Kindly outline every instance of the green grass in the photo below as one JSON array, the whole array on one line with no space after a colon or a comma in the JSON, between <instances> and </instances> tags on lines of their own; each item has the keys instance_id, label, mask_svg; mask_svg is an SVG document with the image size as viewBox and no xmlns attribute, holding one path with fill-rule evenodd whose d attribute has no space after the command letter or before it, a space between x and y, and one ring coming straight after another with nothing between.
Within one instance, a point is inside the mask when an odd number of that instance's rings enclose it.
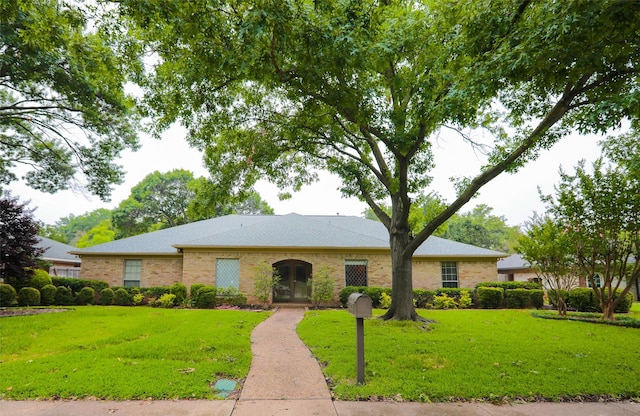
<instances>
[{"instance_id":1,"label":"green grass","mask_svg":"<svg viewBox=\"0 0 640 416\"><path fill-rule=\"evenodd\" d=\"M214 398L210 385L220 378L240 379L246 377L251 362L250 335L256 325L268 317L268 313L218 310L194 310L117 307L79 307L69 312L0 318L0 398L12 399L59 398L79 398L92 397L109 399Z\"/></svg>"},{"instance_id":2,"label":"green grass","mask_svg":"<svg viewBox=\"0 0 640 416\"><path fill-rule=\"evenodd\" d=\"M601 397L640 398L640 329L598 325L582 322L546 320L532 317L530 311L504 310L450 310L446 311L420 311L421 315L438 322L427 326L418 323L386 321L371 319L365 321L365 338L366 380L363 386L356 386L355 319L345 311L310 311L298 327L298 333L323 365L325 373L333 382L332 390L337 399L354 400L388 398L415 401L488 400L497 401L514 399L539 400L593 399Z\"/></svg>"}]
</instances>

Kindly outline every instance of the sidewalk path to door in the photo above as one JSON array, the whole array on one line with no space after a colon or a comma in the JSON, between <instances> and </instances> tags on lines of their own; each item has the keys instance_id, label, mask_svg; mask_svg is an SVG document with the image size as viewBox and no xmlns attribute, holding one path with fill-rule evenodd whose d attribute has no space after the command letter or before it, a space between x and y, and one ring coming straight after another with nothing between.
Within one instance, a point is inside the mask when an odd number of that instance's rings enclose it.
<instances>
[{"instance_id":1,"label":"sidewalk path to door","mask_svg":"<svg viewBox=\"0 0 640 416\"><path fill-rule=\"evenodd\" d=\"M0 401L0 416L217 416L549 416L640 416L640 403L631 402L591 403L518 403L499 406L486 403L439 403L353 402L333 401L319 365L309 350L297 336L296 327L304 315L304 308L283 308L258 325L252 334L252 363L239 400L117 401Z\"/></svg>"}]
</instances>

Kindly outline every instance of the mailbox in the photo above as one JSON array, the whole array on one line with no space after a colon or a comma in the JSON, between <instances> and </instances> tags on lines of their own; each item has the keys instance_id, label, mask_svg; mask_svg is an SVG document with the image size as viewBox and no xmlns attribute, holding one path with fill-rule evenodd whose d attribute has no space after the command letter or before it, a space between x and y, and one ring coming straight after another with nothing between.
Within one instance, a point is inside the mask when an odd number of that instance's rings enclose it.
<instances>
[{"instance_id":1,"label":"mailbox","mask_svg":"<svg viewBox=\"0 0 640 416\"><path fill-rule=\"evenodd\" d=\"M352 314L357 318L366 318L372 316L372 301L370 297L364 294L360 293L353 293L349 295L347 303L348 311Z\"/></svg>"}]
</instances>

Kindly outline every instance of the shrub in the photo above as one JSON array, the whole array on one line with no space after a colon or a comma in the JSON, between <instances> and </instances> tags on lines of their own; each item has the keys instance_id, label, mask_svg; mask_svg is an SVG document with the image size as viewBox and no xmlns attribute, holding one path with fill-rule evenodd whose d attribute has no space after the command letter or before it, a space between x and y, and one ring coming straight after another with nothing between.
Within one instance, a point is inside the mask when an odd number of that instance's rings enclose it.
<instances>
[{"instance_id":1,"label":"shrub","mask_svg":"<svg viewBox=\"0 0 640 416\"><path fill-rule=\"evenodd\" d=\"M588 288L575 288L570 290L568 295L567 302L569 306L577 311L582 312L598 312L597 299L595 299L594 293L592 289Z\"/></svg>"},{"instance_id":2,"label":"shrub","mask_svg":"<svg viewBox=\"0 0 640 416\"><path fill-rule=\"evenodd\" d=\"M254 278L254 285L253 294L258 301L266 306L274 290L278 285L280 278L278 271L271 265L264 260L253 268Z\"/></svg>"},{"instance_id":3,"label":"shrub","mask_svg":"<svg viewBox=\"0 0 640 416\"><path fill-rule=\"evenodd\" d=\"M502 288L496 287L489 287L481 286L477 288L477 295L478 299L479 307L485 309L494 309L502 307L504 299L504 292Z\"/></svg>"},{"instance_id":4,"label":"shrub","mask_svg":"<svg viewBox=\"0 0 640 416\"><path fill-rule=\"evenodd\" d=\"M434 302L433 307L437 309L449 309L456 308L457 304L454 298L444 294L437 295L434 298Z\"/></svg>"},{"instance_id":5,"label":"shrub","mask_svg":"<svg viewBox=\"0 0 640 416\"><path fill-rule=\"evenodd\" d=\"M312 301L317 305L323 302L325 303L330 301L333 299L334 291L334 281L329 274L329 270L326 266L321 268L319 272L311 279L312 291Z\"/></svg>"},{"instance_id":6,"label":"shrub","mask_svg":"<svg viewBox=\"0 0 640 416\"><path fill-rule=\"evenodd\" d=\"M114 301L115 295L114 291L110 288L105 288L100 291L100 304L105 305L112 305Z\"/></svg>"},{"instance_id":7,"label":"shrub","mask_svg":"<svg viewBox=\"0 0 640 416\"><path fill-rule=\"evenodd\" d=\"M614 311L616 313L626 313L630 312L634 302L634 298L631 292L629 292L624 296L626 297L622 300L620 302L617 306ZM622 292L623 291L619 290L618 293ZM619 294L615 297L618 298ZM599 306L598 304L599 309L601 309Z\"/></svg>"},{"instance_id":8,"label":"shrub","mask_svg":"<svg viewBox=\"0 0 640 416\"><path fill-rule=\"evenodd\" d=\"M135 294L132 296L133 306L142 304L145 298L145 297L143 294L139 293Z\"/></svg>"},{"instance_id":9,"label":"shrub","mask_svg":"<svg viewBox=\"0 0 640 416\"><path fill-rule=\"evenodd\" d=\"M21 306L37 306L40 304L40 300L41 296L39 290L35 288L31 287L24 287L19 290L18 295L18 304Z\"/></svg>"},{"instance_id":10,"label":"shrub","mask_svg":"<svg viewBox=\"0 0 640 416\"><path fill-rule=\"evenodd\" d=\"M89 287L93 288L96 293L100 293L102 289L109 287L108 283L103 281L88 279L81 279L61 277L52 277L52 284L58 287L63 286L70 288L73 294L79 293L83 287Z\"/></svg>"},{"instance_id":11,"label":"shrub","mask_svg":"<svg viewBox=\"0 0 640 416\"><path fill-rule=\"evenodd\" d=\"M568 290L560 289L550 289L547 291L547 295L549 303L555 308L557 308L558 304L557 299L558 301L558 294L560 294L565 301L566 303L568 299L568 295L569 291Z\"/></svg>"},{"instance_id":12,"label":"shrub","mask_svg":"<svg viewBox=\"0 0 640 416\"><path fill-rule=\"evenodd\" d=\"M124 288L119 288L115 291L114 296L114 304L121 306L131 306L132 304L132 295Z\"/></svg>"},{"instance_id":13,"label":"shrub","mask_svg":"<svg viewBox=\"0 0 640 416\"><path fill-rule=\"evenodd\" d=\"M472 303L471 294L473 289L457 288L439 288L435 290L435 295L446 295L449 297L454 299L456 303L456 307L460 307L460 301L465 293L470 299L465 299L465 303L469 302L467 306L463 307L469 307Z\"/></svg>"},{"instance_id":14,"label":"shrub","mask_svg":"<svg viewBox=\"0 0 640 416\"><path fill-rule=\"evenodd\" d=\"M471 295L471 291L463 291L458 302L458 307L461 308L468 308L472 306L473 302Z\"/></svg>"},{"instance_id":15,"label":"shrub","mask_svg":"<svg viewBox=\"0 0 640 416\"><path fill-rule=\"evenodd\" d=\"M10 284L0 283L0 307L16 306L16 302L17 294L15 289Z\"/></svg>"},{"instance_id":16,"label":"shrub","mask_svg":"<svg viewBox=\"0 0 640 416\"><path fill-rule=\"evenodd\" d=\"M534 290L529 290L530 302L530 307L537 309L542 309L544 305L544 290L540 289L532 289Z\"/></svg>"},{"instance_id":17,"label":"shrub","mask_svg":"<svg viewBox=\"0 0 640 416\"><path fill-rule=\"evenodd\" d=\"M196 283L196 284L191 285L190 290L190 298L195 301L195 300L197 297L198 292L201 288L205 287L205 285L200 283Z\"/></svg>"},{"instance_id":18,"label":"shrub","mask_svg":"<svg viewBox=\"0 0 640 416\"><path fill-rule=\"evenodd\" d=\"M234 306L242 306L246 305L247 299L246 295L244 294L236 288L232 287L225 288L217 288L217 296L220 304Z\"/></svg>"},{"instance_id":19,"label":"shrub","mask_svg":"<svg viewBox=\"0 0 640 416\"><path fill-rule=\"evenodd\" d=\"M83 305L94 304L95 300L95 292L93 288L89 287L83 287L80 291L76 297L76 303L79 305Z\"/></svg>"},{"instance_id":20,"label":"shrub","mask_svg":"<svg viewBox=\"0 0 640 416\"><path fill-rule=\"evenodd\" d=\"M510 281L499 281L495 282L481 282L476 285L476 288L483 287L496 287L504 289L502 290L515 289L521 289L538 290L542 289L542 285L538 283L532 282Z\"/></svg>"},{"instance_id":21,"label":"shrub","mask_svg":"<svg viewBox=\"0 0 640 416\"><path fill-rule=\"evenodd\" d=\"M183 283L175 282L170 288L170 292L168 293L175 295L175 297L174 304L177 305L181 304L186 300L187 296L187 287Z\"/></svg>"},{"instance_id":22,"label":"shrub","mask_svg":"<svg viewBox=\"0 0 640 416\"><path fill-rule=\"evenodd\" d=\"M217 299L217 288L213 286L204 286L197 291L197 295L194 301L196 308L209 309L216 307Z\"/></svg>"},{"instance_id":23,"label":"shrub","mask_svg":"<svg viewBox=\"0 0 640 416\"><path fill-rule=\"evenodd\" d=\"M426 290L416 289L413 291L414 303L417 308L423 308L432 307L433 305L436 292L431 290Z\"/></svg>"},{"instance_id":24,"label":"shrub","mask_svg":"<svg viewBox=\"0 0 640 416\"><path fill-rule=\"evenodd\" d=\"M178 298L175 294L163 294L154 304L154 306L157 306L165 308L171 308L175 305Z\"/></svg>"},{"instance_id":25,"label":"shrub","mask_svg":"<svg viewBox=\"0 0 640 416\"><path fill-rule=\"evenodd\" d=\"M348 286L344 288L339 292L339 299L343 307L345 307L347 303L348 299L349 296L353 293L363 293L366 291L367 287L352 286Z\"/></svg>"},{"instance_id":26,"label":"shrub","mask_svg":"<svg viewBox=\"0 0 640 416\"><path fill-rule=\"evenodd\" d=\"M505 292L505 304L507 308L512 309L525 309L529 308L529 291L526 289L506 289Z\"/></svg>"},{"instance_id":27,"label":"shrub","mask_svg":"<svg viewBox=\"0 0 640 416\"><path fill-rule=\"evenodd\" d=\"M72 305L74 302L72 290L65 286L59 286L56 288L55 301L56 306L57 305L65 306Z\"/></svg>"},{"instance_id":28,"label":"shrub","mask_svg":"<svg viewBox=\"0 0 640 416\"><path fill-rule=\"evenodd\" d=\"M141 290L147 297L153 299L157 299L161 297L162 295L166 294L170 294L170 287L162 286L156 286L158 287L154 287Z\"/></svg>"},{"instance_id":29,"label":"shrub","mask_svg":"<svg viewBox=\"0 0 640 416\"><path fill-rule=\"evenodd\" d=\"M40 289L41 297L41 304L46 306L55 304L56 288L53 284L49 284L44 286Z\"/></svg>"},{"instance_id":30,"label":"shrub","mask_svg":"<svg viewBox=\"0 0 640 416\"><path fill-rule=\"evenodd\" d=\"M380 308L385 309L389 309L391 305L392 299L390 295L384 292L381 295L380 304Z\"/></svg>"},{"instance_id":31,"label":"shrub","mask_svg":"<svg viewBox=\"0 0 640 416\"><path fill-rule=\"evenodd\" d=\"M384 292L388 295L391 295L391 289L387 288L376 287L358 286L348 286L339 291L339 298L341 303L344 308L348 300L349 295L353 293L361 293L365 294L371 298L373 308L379 308L381 303L381 297Z\"/></svg>"},{"instance_id":32,"label":"shrub","mask_svg":"<svg viewBox=\"0 0 640 416\"><path fill-rule=\"evenodd\" d=\"M39 290L46 285L52 285L52 279L48 272L41 269L35 269L32 276L30 280L29 286L30 286Z\"/></svg>"}]
</instances>

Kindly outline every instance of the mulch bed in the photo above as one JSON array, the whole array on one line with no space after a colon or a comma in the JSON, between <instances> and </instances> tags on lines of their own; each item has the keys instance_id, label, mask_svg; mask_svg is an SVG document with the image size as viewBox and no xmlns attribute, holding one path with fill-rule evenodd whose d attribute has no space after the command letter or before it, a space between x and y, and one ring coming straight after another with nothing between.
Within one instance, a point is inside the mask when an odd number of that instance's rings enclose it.
<instances>
[{"instance_id":1,"label":"mulch bed","mask_svg":"<svg viewBox=\"0 0 640 416\"><path fill-rule=\"evenodd\" d=\"M50 308L0 308L0 317L20 316L41 314L45 313L49 313L66 312L72 309Z\"/></svg>"}]
</instances>

